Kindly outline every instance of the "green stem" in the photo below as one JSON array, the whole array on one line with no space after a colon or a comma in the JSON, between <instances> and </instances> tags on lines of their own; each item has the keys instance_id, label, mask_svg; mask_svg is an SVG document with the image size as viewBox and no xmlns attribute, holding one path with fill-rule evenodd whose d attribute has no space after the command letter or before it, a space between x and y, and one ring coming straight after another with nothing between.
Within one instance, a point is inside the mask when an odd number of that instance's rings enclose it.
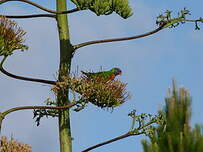
<instances>
[{"instance_id":1,"label":"green stem","mask_svg":"<svg viewBox=\"0 0 203 152\"><path fill-rule=\"evenodd\" d=\"M57 14L57 16L56 16L58 28L60 45L60 56L59 75L58 80L61 81L63 76L65 76L69 75L71 65L71 61L73 49L72 43L71 45L69 35L68 22L67 15L63 14ZM67 111L60 111L59 114L59 130L60 148L60 152L72 152L72 148L70 120L69 110L65 110ZM57 94L57 102L58 106L61 106L66 105L70 103L68 95L69 93L68 87L66 90L63 90ZM61 12L67 10L66 1L67 0L57 0L56 3L57 12Z\"/></svg>"}]
</instances>

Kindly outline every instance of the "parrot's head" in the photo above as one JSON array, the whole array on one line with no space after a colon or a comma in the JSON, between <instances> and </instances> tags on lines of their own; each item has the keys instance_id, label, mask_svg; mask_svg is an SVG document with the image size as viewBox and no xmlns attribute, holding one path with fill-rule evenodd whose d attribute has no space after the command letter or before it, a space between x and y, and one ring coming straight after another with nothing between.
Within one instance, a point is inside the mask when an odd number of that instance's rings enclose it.
<instances>
[{"instance_id":1,"label":"parrot's head","mask_svg":"<svg viewBox=\"0 0 203 152\"><path fill-rule=\"evenodd\" d=\"M115 76L123 74L122 73L122 71L118 68L113 68L111 71L115 74Z\"/></svg>"}]
</instances>

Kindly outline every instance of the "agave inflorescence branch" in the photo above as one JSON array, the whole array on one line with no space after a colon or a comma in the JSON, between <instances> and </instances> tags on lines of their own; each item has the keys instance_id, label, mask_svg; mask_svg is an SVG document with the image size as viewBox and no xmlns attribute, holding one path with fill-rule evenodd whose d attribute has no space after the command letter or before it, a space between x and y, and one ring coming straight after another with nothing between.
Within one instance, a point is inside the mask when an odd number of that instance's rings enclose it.
<instances>
[{"instance_id":1,"label":"agave inflorescence branch","mask_svg":"<svg viewBox=\"0 0 203 152\"><path fill-rule=\"evenodd\" d=\"M161 23L160 23L159 27L151 31L147 32L143 34L132 36L117 38L108 39L98 40L89 41L85 42L75 45L74 44L74 48L75 52L78 48L84 47L90 45L97 44L106 43L115 42L124 41L137 39L149 36L158 32L162 30L166 24L167 23L163 22Z\"/></svg>"},{"instance_id":2,"label":"agave inflorescence branch","mask_svg":"<svg viewBox=\"0 0 203 152\"><path fill-rule=\"evenodd\" d=\"M183 24L187 22L191 22L195 23L195 29L198 30L201 28L198 25L198 23L203 23L203 18L200 17L199 19L186 19L187 15L190 15L190 11L185 8L179 12L177 17L172 17L172 11L167 10L164 14L159 15L157 18L156 23L159 27L149 32L147 32L143 34L127 37L115 38L110 39L96 40L84 42L73 46L75 51L79 48L90 45L97 44L113 42L123 41L136 39L148 36L156 33L166 28L172 28L176 27L181 24Z\"/></svg>"},{"instance_id":3,"label":"agave inflorescence branch","mask_svg":"<svg viewBox=\"0 0 203 152\"><path fill-rule=\"evenodd\" d=\"M67 95L67 88L71 88L74 98L72 103L76 103L74 108L73 110L77 112L85 108L87 104L89 102L101 108L109 109L114 110L112 109L122 104L129 99L130 95L125 89L125 88L127 84L123 84L123 83L117 80L115 81L104 79L100 77L96 77L92 79L90 79L86 77L71 77L67 76L62 78L62 81L58 82L56 82L56 84L52 89L52 90L56 95L56 96L60 95L59 96L58 98L63 97ZM40 123L41 118L45 116L48 117L48 116L57 117L59 112L58 109L38 109L34 110L34 118L36 118L37 125L41 124ZM57 104L49 99L45 101L47 105L57 105Z\"/></svg>"},{"instance_id":4,"label":"agave inflorescence branch","mask_svg":"<svg viewBox=\"0 0 203 152\"><path fill-rule=\"evenodd\" d=\"M157 115L145 114L147 113L136 114L136 110L134 110L128 114L132 119L132 123L131 128L129 132L131 132L131 134L144 134L149 136L153 133L154 127L152 124L164 124L165 120L165 119L161 113Z\"/></svg>"},{"instance_id":5,"label":"agave inflorescence branch","mask_svg":"<svg viewBox=\"0 0 203 152\"><path fill-rule=\"evenodd\" d=\"M97 144L86 149L81 152L87 152L102 146L112 143L125 138L138 135L144 134L149 135L153 132L154 124L161 124L165 121L164 120L161 114L157 115L154 116L149 114L145 114L143 113L138 115L136 114L136 110L134 110L128 114L133 120L132 126L129 132L126 133L122 135L111 139L101 143ZM136 128L135 123L137 123L138 124Z\"/></svg>"},{"instance_id":6,"label":"agave inflorescence branch","mask_svg":"<svg viewBox=\"0 0 203 152\"><path fill-rule=\"evenodd\" d=\"M3 67L3 63L4 63L8 56L12 55L15 50L19 50L23 51L28 49L28 47L22 43L25 41L23 37L25 36L26 32L16 24L17 23L8 19L4 16L0 16L0 56L4 56L4 57L0 63L0 71L6 75L13 78L22 80L36 82L48 84L55 84L55 81L46 80L34 78L29 78L15 75L6 71Z\"/></svg>"}]
</instances>

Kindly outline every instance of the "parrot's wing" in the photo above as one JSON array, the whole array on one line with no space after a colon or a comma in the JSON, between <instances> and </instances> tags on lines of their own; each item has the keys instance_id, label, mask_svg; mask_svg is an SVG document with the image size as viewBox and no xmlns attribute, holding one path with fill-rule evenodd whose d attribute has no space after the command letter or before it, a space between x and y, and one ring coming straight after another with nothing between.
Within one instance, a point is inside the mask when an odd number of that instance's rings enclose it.
<instances>
[{"instance_id":1,"label":"parrot's wing","mask_svg":"<svg viewBox=\"0 0 203 152\"><path fill-rule=\"evenodd\" d=\"M111 77L113 74L113 72L111 71L103 71L95 73L93 73L81 71L81 73L88 77L89 78L93 78L98 77L105 78L109 79L107 78L111 79Z\"/></svg>"},{"instance_id":2,"label":"parrot's wing","mask_svg":"<svg viewBox=\"0 0 203 152\"><path fill-rule=\"evenodd\" d=\"M110 71L105 71L99 74L104 78L109 78L113 73Z\"/></svg>"}]
</instances>

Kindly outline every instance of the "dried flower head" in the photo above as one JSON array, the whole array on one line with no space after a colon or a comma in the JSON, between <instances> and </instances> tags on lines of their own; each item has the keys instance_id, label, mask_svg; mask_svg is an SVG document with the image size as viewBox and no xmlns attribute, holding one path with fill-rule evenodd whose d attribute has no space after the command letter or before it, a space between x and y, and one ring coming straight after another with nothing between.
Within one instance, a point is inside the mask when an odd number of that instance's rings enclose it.
<instances>
[{"instance_id":1,"label":"dried flower head","mask_svg":"<svg viewBox=\"0 0 203 152\"><path fill-rule=\"evenodd\" d=\"M95 105L101 108L113 108L120 105L126 101L130 96L128 92L126 92L126 88L125 90L127 84L125 84L117 80L112 81L112 80L107 81L106 79L100 77L96 77L93 79L83 78L85 77L79 78L75 78L65 77L63 78L64 82L58 82L56 86L52 89L57 95L59 91L60 91L64 89L68 86L72 89L71 90L80 94L80 101L86 102L90 102Z\"/></svg>"},{"instance_id":2,"label":"dried flower head","mask_svg":"<svg viewBox=\"0 0 203 152\"><path fill-rule=\"evenodd\" d=\"M24 40L23 39L23 35L24 37L25 33L20 27L19 28L15 22L8 19L3 16L0 16L0 56L5 56L10 55L12 54L14 50L20 50L22 51L27 49L28 47L24 45L23 44Z\"/></svg>"},{"instance_id":3,"label":"dried flower head","mask_svg":"<svg viewBox=\"0 0 203 152\"><path fill-rule=\"evenodd\" d=\"M29 146L29 145L18 142L15 140L14 139L8 140L7 137L3 136L0 140L0 152L31 152L32 150L31 146Z\"/></svg>"}]
</instances>

